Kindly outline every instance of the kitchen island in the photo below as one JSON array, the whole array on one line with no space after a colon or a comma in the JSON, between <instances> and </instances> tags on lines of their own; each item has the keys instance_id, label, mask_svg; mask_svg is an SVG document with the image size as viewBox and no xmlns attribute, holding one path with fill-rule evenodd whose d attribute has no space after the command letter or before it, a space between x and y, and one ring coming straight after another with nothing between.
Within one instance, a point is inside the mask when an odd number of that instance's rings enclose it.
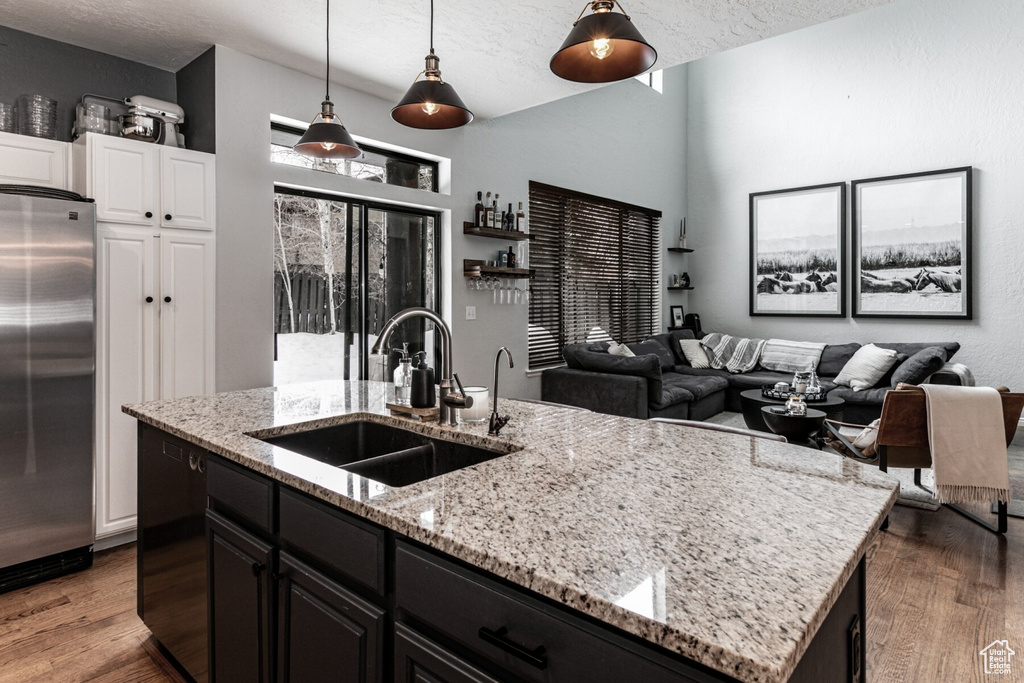
<instances>
[{"instance_id":1,"label":"kitchen island","mask_svg":"<svg viewBox=\"0 0 1024 683\"><path fill-rule=\"evenodd\" d=\"M788 681L838 601L848 593L863 609L863 558L868 544L896 500L898 485L891 477L837 456L765 440L515 401L500 402L512 419L499 437L488 437L486 423L451 427L390 417L384 405L391 387L385 383L326 381L126 406L125 412L226 462L225 472L240 469L281 486L282 512L290 491L353 515L367 532L380 529L412 544L385 551L390 565L425 548L453 561L451 568L472 567L493 578L499 592L505 584L539 599L537 606L562 606L588 624L606 625L631 647L636 643L696 665L691 680ZM356 420L395 425L432 436L509 453L485 462L406 486L390 487L261 440ZM545 650L489 634L522 659Z\"/></svg>"}]
</instances>

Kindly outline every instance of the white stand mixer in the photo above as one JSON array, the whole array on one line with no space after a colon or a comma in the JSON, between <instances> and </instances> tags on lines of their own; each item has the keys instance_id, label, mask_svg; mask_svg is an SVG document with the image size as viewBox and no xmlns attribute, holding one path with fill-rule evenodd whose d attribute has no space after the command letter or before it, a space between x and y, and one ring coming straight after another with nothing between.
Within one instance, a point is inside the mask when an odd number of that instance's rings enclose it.
<instances>
[{"instance_id":1,"label":"white stand mixer","mask_svg":"<svg viewBox=\"0 0 1024 683\"><path fill-rule=\"evenodd\" d=\"M179 132L179 125L183 123L185 116L182 108L174 103L145 96L133 96L123 100L129 107L129 114L119 117L124 137L176 147L184 147L184 141Z\"/></svg>"}]
</instances>

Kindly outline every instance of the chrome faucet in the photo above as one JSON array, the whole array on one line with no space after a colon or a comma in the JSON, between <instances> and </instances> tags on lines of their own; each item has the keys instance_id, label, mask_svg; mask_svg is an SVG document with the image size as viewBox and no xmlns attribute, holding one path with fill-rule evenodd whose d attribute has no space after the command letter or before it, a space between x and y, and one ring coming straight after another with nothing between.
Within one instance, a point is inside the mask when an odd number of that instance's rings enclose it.
<instances>
[{"instance_id":1,"label":"chrome faucet","mask_svg":"<svg viewBox=\"0 0 1024 683\"><path fill-rule=\"evenodd\" d=\"M410 318L423 317L435 323L440 330L442 343L442 356L440 374L440 399L439 424L447 424L453 426L457 424L457 409L472 407L472 398L465 395L457 376L452 374L452 337L450 329L441 317L429 309L421 307L413 307L399 312L387 321L371 351L375 355L380 354L382 348L386 348L387 341L399 324ZM459 392L452 391L452 381L459 385Z\"/></svg>"},{"instance_id":2,"label":"chrome faucet","mask_svg":"<svg viewBox=\"0 0 1024 683\"><path fill-rule=\"evenodd\" d=\"M499 416L498 411L498 394L499 362L503 352L507 358L509 367L513 369L514 365L512 356L508 348L503 346L498 351L495 359L494 370L494 390L493 407L489 423L489 436L498 436L501 429L510 421L509 415Z\"/></svg>"}]
</instances>

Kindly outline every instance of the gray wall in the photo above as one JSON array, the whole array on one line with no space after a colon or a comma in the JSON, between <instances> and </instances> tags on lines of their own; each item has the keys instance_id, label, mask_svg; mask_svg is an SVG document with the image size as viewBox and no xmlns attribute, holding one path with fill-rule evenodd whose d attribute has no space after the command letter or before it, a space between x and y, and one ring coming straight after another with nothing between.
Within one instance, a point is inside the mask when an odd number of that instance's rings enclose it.
<instances>
[{"instance_id":1,"label":"gray wall","mask_svg":"<svg viewBox=\"0 0 1024 683\"><path fill-rule=\"evenodd\" d=\"M215 48L211 46L208 50L176 73L177 102L186 112L185 122L181 129L189 149L210 153L216 153L216 127Z\"/></svg>"},{"instance_id":2,"label":"gray wall","mask_svg":"<svg viewBox=\"0 0 1024 683\"><path fill-rule=\"evenodd\" d=\"M333 191L359 197L371 189L380 199L441 210L445 217L443 259L450 282L443 310L454 328L456 369L465 383L491 385L494 354L501 345L509 346L517 362L514 371L503 370L502 395L540 397L540 377L527 378L527 307L494 306L486 293L467 290L462 271L463 258L482 258L508 243L462 235L462 222L471 219L477 189L498 191L505 202L526 201L530 179L663 210L666 218L666 244L670 243L685 203L685 159L686 68L667 71L663 96L633 80L450 132L419 132L394 123L388 115L393 103L337 86L330 89L337 110L353 134L451 159L451 181L437 196L399 187L366 184L362 181L291 168L273 168L268 155L270 114L308 121L318 109L323 90L322 81L219 46L216 53L218 171L217 390L222 391L272 384L273 244L272 215L274 179L299 186L326 185ZM465 305L477 306L477 321L465 321Z\"/></svg>"},{"instance_id":3,"label":"gray wall","mask_svg":"<svg viewBox=\"0 0 1024 683\"><path fill-rule=\"evenodd\" d=\"M176 98L175 73L0 26L0 101L13 104L18 96L25 94L37 94L56 99L58 103L57 140L70 141L76 106L83 94L94 94L119 99L135 95L145 95L174 102Z\"/></svg>"},{"instance_id":4,"label":"gray wall","mask_svg":"<svg viewBox=\"0 0 1024 683\"><path fill-rule=\"evenodd\" d=\"M1020 353L1021 302L1024 298L1024 263L1020 256L1020 219L1024 212L1024 128L1021 124L1024 63L1024 4L1016 0L903 0L888 5L700 60L690 65L687 172L693 253L691 270L696 288L690 297L706 328L742 335L839 342L845 341L956 340L964 346L956 359L972 367L980 383L1024 387L1024 357ZM748 194L753 192L969 165L975 166L974 213L975 321L764 318L748 317Z\"/></svg>"}]
</instances>

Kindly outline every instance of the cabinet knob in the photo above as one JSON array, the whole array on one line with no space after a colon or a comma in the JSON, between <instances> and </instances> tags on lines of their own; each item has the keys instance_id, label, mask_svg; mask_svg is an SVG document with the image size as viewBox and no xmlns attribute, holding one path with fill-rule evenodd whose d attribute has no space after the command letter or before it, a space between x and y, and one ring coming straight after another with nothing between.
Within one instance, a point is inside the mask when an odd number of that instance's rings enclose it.
<instances>
[{"instance_id":1,"label":"cabinet knob","mask_svg":"<svg viewBox=\"0 0 1024 683\"><path fill-rule=\"evenodd\" d=\"M146 218L151 218L153 217L153 213L151 211L148 211L144 213Z\"/></svg>"},{"instance_id":2,"label":"cabinet knob","mask_svg":"<svg viewBox=\"0 0 1024 683\"><path fill-rule=\"evenodd\" d=\"M197 461L197 471L201 474L205 474L206 468L205 460L200 456Z\"/></svg>"},{"instance_id":3,"label":"cabinet knob","mask_svg":"<svg viewBox=\"0 0 1024 683\"><path fill-rule=\"evenodd\" d=\"M164 298L164 302L169 303L172 301L171 297L169 296L165 296Z\"/></svg>"},{"instance_id":4,"label":"cabinet knob","mask_svg":"<svg viewBox=\"0 0 1024 683\"><path fill-rule=\"evenodd\" d=\"M172 215L170 214L165 214L164 219L168 221L172 220Z\"/></svg>"},{"instance_id":5,"label":"cabinet knob","mask_svg":"<svg viewBox=\"0 0 1024 683\"><path fill-rule=\"evenodd\" d=\"M262 571L266 568L266 565L257 562L253 562L251 566L251 570L254 577L258 577Z\"/></svg>"},{"instance_id":6,"label":"cabinet knob","mask_svg":"<svg viewBox=\"0 0 1024 683\"><path fill-rule=\"evenodd\" d=\"M189 466L191 470L195 471L197 468L197 457L194 452L190 452L189 457Z\"/></svg>"},{"instance_id":7,"label":"cabinet knob","mask_svg":"<svg viewBox=\"0 0 1024 683\"><path fill-rule=\"evenodd\" d=\"M154 300L152 296L148 296L145 298L145 302L148 303L152 303Z\"/></svg>"}]
</instances>

